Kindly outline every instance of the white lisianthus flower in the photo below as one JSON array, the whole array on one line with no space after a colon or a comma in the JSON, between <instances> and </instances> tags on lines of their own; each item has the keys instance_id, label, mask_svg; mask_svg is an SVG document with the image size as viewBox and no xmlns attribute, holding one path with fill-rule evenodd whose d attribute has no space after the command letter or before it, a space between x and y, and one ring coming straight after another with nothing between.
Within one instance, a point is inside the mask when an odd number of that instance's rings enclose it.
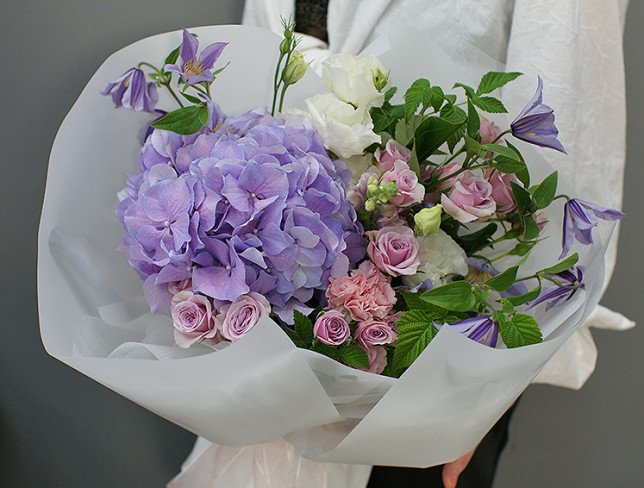
<instances>
[{"instance_id":1,"label":"white lisianthus flower","mask_svg":"<svg viewBox=\"0 0 644 488\"><path fill-rule=\"evenodd\" d=\"M306 104L308 109L313 127L322 136L325 147L343 159L362 154L365 148L375 143L380 143L382 138L373 132L373 124L368 111L364 106L356 108L336 97L333 93L328 92L316 95L306 100Z\"/></svg>"},{"instance_id":2,"label":"white lisianthus flower","mask_svg":"<svg viewBox=\"0 0 644 488\"><path fill-rule=\"evenodd\" d=\"M346 53L339 53L331 56L324 61L321 66L321 76L326 89L332 92L342 100L355 106L369 108L382 106L384 99L384 89L386 85L382 86L382 74L388 72L378 58L372 55L354 55ZM381 87L381 91L376 88L376 81ZM379 80L374 81L374 76Z\"/></svg>"},{"instance_id":3,"label":"white lisianthus flower","mask_svg":"<svg viewBox=\"0 0 644 488\"><path fill-rule=\"evenodd\" d=\"M347 167L352 171L352 181L353 185L357 184L363 174L370 172L377 172L376 168L373 165L375 161L373 155L369 153L359 155L355 155L345 160Z\"/></svg>"},{"instance_id":4,"label":"white lisianthus flower","mask_svg":"<svg viewBox=\"0 0 644 488\"><path fill-rule=\"evenodd\" d=\"M408 286L414 287L419 285L428 279L432 280L433 287L441 286L446 283L445 277L453 274L465 276L469 270L465 260L467 256L463 249L447 234L440 229L436 232L423 236L418 236L417 240L419 244L419 256L421 264L416 274L403 277L403 282Z\"/></svg>"}]
</instances>

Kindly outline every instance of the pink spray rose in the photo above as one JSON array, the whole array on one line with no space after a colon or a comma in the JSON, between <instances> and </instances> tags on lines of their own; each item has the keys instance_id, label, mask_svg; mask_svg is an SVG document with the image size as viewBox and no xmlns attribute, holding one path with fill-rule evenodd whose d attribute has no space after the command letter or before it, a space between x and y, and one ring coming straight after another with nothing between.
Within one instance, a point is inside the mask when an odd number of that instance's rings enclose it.
<instances>
[{"instance_id":1,"label":"pink spray rose","mask_svg":"<svg viewBox=\"0 0 644 488\"><path fill-rule=\"evenodd\" d=\"M331 278L326 293L329 307L341 312L346 310L352 319L359 322L376 318L383 319L389 316L396 301L395 293L390 284L388 278L377 269L371 261L365 261L349 276L338 278Z\"/></svg>"},{"instance_id":2,"label":"pink spray rose","mask_svg":"<svg viewBox=\"0 0 644 488\"><path fill-rule=\"evenodd\" d=\"M369 243L367 247L367 252L369 256L378 269L392 276L414 275L420 265L420 260L418 256L419 245L411 228L404 226L399 227L385 227L377 231L370 231L366 232L369 239Z\"/></svg>"},{"instance_id":3,"label":"pink spray rose","mask_svg":"<svg viewBox=\"0 0 644 488\"><path fill-rule=\"evenodd\" d=\"M316 320L313 330L314 337L318 338L322 343L333 346L339 345L347 341L351 334L349 326L343 315L339 312L335 310L331 310L326 312Z\"/></svg>"},{"instance_id":4,"label":"pink spray rose","mask_svg":"<svg viewBox=\"0 0 644 488\"><path fill-rule=\"evenodd\" d=\"M384 150L377 148L374 155L378 163L377 166L382 173L390 170L393 168L396 161L401 161L407 163L410 161L411 155L411 151L407 148L394 140L392 138L387 142Z\"/></svg>"},{"instance_id":5,"label":"pink spray rose","mask_svg":"<svg viewBox=\"0 0 644 488\"><path fill-rule=\"evenodd\" d=\"M392 344L396 339L397 334L386 321L371 320L360 323L354 332L354 336L358 343L366 348L373 346Z\"/></svg>"},{"instance_id":6,"label":"pink spray rose","mask_svg":"<svg viewBox=\"0 0 644 488\"><path fill-rule=\"evenodd\" d=\"M502 133L501 128L494 123L482 116L478 116L480 117L480 127L479 131L481 138L481 144L490 144Z\"/></svg>"},{"instance_id":7,"label":"pink spray rose","mask_svg":"<svg viewBox=\"0 0 644 488\"><path fill-rule=\"evenodd\" d=\"M396 182L398 192L396 196L389 199L389 202L398 207L405 207L422 201L425 193L424 186L418 182L418 178L415 172L409 168L408 164L402 161L395 161L392 169L383 174L381 181L381 186L390 181Z\"/></svg>"},{"instance_id":8,"label":"pink spray rose","mask_svg":"<svg viewBox=\"0 0 644 488\"><path fill-rule=\"evenodd\" d=\"M496 203L497 213L506 214L514 210L516 205L511 187L511 182L520 183L514 174L508 174L495 171L490 168L485 170L484 177L492 185L492 197Z\"/></svg>"},{"instance_id":9,"label":"pink spray rose","mask_svg":"<svg viewBox=\"0 0 644 488\"><path fill-rule=\"evenodd\" d=\"M459 175L451 176L459 171L462 167L461 162L453 161L443 166L436 168L432 171L431 175L438 180L445 178L447 178L435 187L439 190L445 190L451 188L454 184Z\"/></svg>"},{"instance_id":10,"label":"pink spray rose","mask_svg":"<svg viewBox=\"0 0 644 488\"><path fill-rule=\"evenodd\" d=\"M221 307L220 312L216 318L217 327L224 338L232 342L237 340L249 332L258 322L261 317L270 313L270 305L266 298L256 292L251 292L246 295L241 296L231 304L227 304Z\"/></svg>"},{"instance_id":11,"label":"pink spray rose","mask_svg":"<svg viewBox=\"0 0 644 488\"><path fill-rule=\"evenodd\" d=\"M211 303L208 298L202 295L197 295L188 290L184 290L174 295L171 302L171 313L175 329L174 332L175 341L181 348L187 348L199 341L204 339L213 338L217 332L214 322Z\"/></svg>"},{"instance_id":12,"label":"pink spray rose","mask_svg":"<svg viewBox=\"0 0 644 488\"><path fill-rule=\"evenodd\" d=\"M496 204L492 196L492 185L484 179L476 176L467 170L459 175L449 195L441 194L441 203L445 211L455 219L462 223L466 223L478 220L486 220L496 212Z\"/></svg>"}]
</instances>

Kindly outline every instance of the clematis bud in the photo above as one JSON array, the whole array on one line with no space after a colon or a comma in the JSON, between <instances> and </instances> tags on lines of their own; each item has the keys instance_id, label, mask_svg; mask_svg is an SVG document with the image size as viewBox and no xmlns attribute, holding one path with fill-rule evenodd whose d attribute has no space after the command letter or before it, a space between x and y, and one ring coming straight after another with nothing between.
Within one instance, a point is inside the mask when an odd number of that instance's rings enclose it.
<instances>
[{"instance_id":1,"label":"clematis bud","mask_svg":"<svg viewBox=\"0 0 644 488\"><path fill-rule=\"evenodd\" d=\"M289 60L283 72L282 77L283 80L286 85L290 85L295 83L301 79L304 75L308 66L303 56L298 50L293 51Z\"/></svg>"},{"instance_id":2,"label":"clematis bud","mask_svg":"<svg viewBox=\"0 0 644 488\"><path fill-rule=\"evenodd\" d=\"M437 232L440 227L442 210L442 205L438 204L430 208L424 208L414 215L415 227L416 234L421 235L426 235L432 233Z\"/></svg>"}]
</instances>

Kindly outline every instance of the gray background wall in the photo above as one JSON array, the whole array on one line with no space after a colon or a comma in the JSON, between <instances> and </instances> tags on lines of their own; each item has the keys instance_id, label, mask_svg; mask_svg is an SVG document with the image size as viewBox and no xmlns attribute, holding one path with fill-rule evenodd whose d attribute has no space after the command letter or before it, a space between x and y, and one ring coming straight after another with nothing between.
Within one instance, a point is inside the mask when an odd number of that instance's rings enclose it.
<instances>
[{"instance_id":1,"label":"gray background wall","mask_svg":"<svg viewBox=\"0 0 644 488\"><path fill-rule=\"evenodd\" d=\"M46 355L38 335L35 280L37 230L49 150L59 124L85 84L104 59L119 48L146 36L187 26L239 22L244 1L191 0L186 2L163 0L47 0L1 0L0 5L0 81L0 198L0 255L2 284L0 301L0 487L162 487L174 475L193 444L194 436L120 397ZM644 341L644 326L624 333L600 331L594 333L600 352L596 373L579 393L546 386L531 386L520 403L511 427L511 440L499 469L497 488L522 487L639 487L644 485L644 365L641 360ZM642 315L641 262L644 210L639 200L644 171L640 158L644 151L644 99L641 94L644 71L644 3L633 0L629 9L625 40L629 108L628 159L624 208L628 216L622 228L619 260L612 284L602 303L638 320Z\"/></svg>"}]
</instances>

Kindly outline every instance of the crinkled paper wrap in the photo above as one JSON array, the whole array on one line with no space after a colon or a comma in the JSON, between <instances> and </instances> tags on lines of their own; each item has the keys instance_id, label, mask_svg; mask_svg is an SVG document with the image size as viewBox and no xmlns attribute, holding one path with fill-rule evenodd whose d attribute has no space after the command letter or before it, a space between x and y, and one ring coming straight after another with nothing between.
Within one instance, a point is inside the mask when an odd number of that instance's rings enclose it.
<instances>
[{"instance_id":1,"label":"crinkled paper wrap","mask_svg":"<svg viewBox=\"0 0 644 488\"><path fill-rule=\"evenodd\" d=\"M101 87L140 60L159 60L180 42L178 32L151 37L131 45L112 55L97 71L62 124L52 150L39 237L38 284L41 332L44 345L51 355L133 401L218 445L243 446L284 438L305 457L318 462L425 467L451 461L471 450L597 305L603 279L603 257L612 227L603 223L598 232L598 244L578 249L586 272L586 288L547 316L540 308L535 314L545 335L544 343L512 350L487 348L445 326L400 380L354 370L309 351L297 349L275 323L265 318L247 337L217 352L202 345L185 351L173 344L171 318L151 314L142 296L142 283L116 250L123 231L115 216L116 192L123 187L126 173L136 170L139 145L137 134L151 116L113 108L109 100L98 95ZM254 27L219 26L190 29L204 42L229 41L219 63L232 62L215 83L213 96L225 112L233 114L268 104L279 39L271 33ZM460 66L437 45L432 46L408 32L393 47L378 43L383 62L392 70L393 84L404 87L417 77L428 76L434 83L449 87L456 80L474 84L490 65L482 58L463 57ZM562 206L554 205L548 211L547 238L522 268L523 273L557 262L560 249ZM310 73L289 91L288 104L295 107L322 87L314 74ZM550 173L547 163L530 147L522 146L536 180ZM319 486L342 486L322 476ZM421 67L417 62L411 49L424 55ZM365 481L369 470L358 473Z\"/></svg>"}]
</instances>

